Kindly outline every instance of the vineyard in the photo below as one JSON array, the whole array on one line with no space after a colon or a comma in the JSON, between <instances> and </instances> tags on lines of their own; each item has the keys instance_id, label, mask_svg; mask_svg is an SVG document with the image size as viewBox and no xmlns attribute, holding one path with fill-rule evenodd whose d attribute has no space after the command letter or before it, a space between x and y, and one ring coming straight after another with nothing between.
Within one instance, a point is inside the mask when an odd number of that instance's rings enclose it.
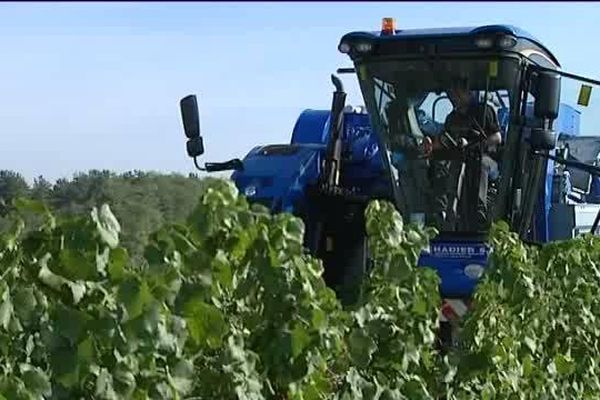
<instances>
[{"instance_id":1,"label":"vineyard","mask_svg":"<svg viewBox=\"0 0 600 400\"><path fill-rule=\"evenodd\" d=\"M186 223L166 225L152 234L141 259L131 257L120 241L121 226L107 204L93 209L85 216L57 216L42 201L16 200L10 217L11 227L2 233L0 251L0 399L232 399L247 400L272 399L600 399L600 240L589 236L536 248L525 245L501 223L494 226L491 237L493 249L490 265L474 297L474 308L463 323L460 344L448 354L439 353L436 339L440 302L436 272L416 266L418 257L436 231L407 225L389 203L373 201L367 209L367 229L374 267L363 284L361 299L351 307L344 308L323 281L321 263L303 251L303 222L289 214L271 215L266 208L249 204L229 181L210 179Z\"/></svg>"}]
</instances>

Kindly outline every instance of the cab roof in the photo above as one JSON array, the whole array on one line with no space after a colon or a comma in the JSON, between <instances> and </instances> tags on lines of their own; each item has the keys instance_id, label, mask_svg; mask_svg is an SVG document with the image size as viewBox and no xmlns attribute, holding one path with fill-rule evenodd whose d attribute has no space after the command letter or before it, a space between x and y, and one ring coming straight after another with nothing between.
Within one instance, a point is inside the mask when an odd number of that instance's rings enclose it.
<instances>
[{"instance_id":1,"label":"cab roof","mask_svg":"<svg viewBox=\"0 0 600 400\"><path fill-rule=\"evenodd\" d=\"M379 31L367 32L351 32L343 36L341 41L367 38L376 42L380 42L403 41L409 39L446 39L452 37L475 37L481 35L510 34L520 41L527 40L542 50L558 65L560 65L557 59L539 40L529 33L517 27L510 25L487 25L477 27L457 27L439 28L395 30L393 34L383 34Z\"/></svg>"}]
</instances>

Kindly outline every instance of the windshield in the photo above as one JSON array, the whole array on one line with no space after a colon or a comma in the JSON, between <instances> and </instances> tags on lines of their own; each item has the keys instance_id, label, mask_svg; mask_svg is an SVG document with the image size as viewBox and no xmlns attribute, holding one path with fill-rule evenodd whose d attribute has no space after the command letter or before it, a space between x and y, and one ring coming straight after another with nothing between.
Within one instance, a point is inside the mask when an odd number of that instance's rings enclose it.
<instances>
[{"instance_id":1,"label":"windshield","mask_svg":"<svg viewBox=\"0 0 600 400\"><path fill-rule=\"evenodd\" d=\"M382 135L398 184L401 211L409 221L436 226L441 232L482 232L489 227L499 178L502 145L507 140L509 115L519 85L519 62L512 59L462 59L368 61L359 67L359 78L366 104L372 115L373 123Z\"/></svg>"}]
</instances>

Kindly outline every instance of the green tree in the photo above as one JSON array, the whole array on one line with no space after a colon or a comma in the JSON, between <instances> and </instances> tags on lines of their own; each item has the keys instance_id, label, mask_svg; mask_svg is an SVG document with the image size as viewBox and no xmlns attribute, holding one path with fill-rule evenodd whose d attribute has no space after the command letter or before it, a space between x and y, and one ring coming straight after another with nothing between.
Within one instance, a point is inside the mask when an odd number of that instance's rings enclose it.
<instances>
[{"instance_id":1,"label":"green tree","mask_svg":"<svg viewBox=\"0 0 600 400\"><path fill-rule=\"evenodd\" d=\"M0 198L5 205L10 205L13 199L20 197L25 197L29 195L30 189L28 184L21 174L7 170L0 170Z\"/></svg>"},{"instance_id":2,"label":"green tree","mask_svg":"<svg viewBox=\"0 0 600 400\"><path fill-rule=\"evenodd\" d=\"M48 181L41 175L34 179L33 185L31 189L31 197L34 199L44 201L49 201L52 195L52 184Z\"/></svg>"}]
</instances>

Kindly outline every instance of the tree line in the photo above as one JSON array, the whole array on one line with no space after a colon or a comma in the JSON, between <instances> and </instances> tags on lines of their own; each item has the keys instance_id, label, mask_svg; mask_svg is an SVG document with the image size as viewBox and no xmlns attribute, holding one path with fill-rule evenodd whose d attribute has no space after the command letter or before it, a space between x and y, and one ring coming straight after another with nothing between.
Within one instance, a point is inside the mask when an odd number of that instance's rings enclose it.
<instances>
[{"instance_id":1,"label":"tree line","mask_svg":"<svg viewBox=\"0 0 600 400\"><path fill-rule=\"evenodd\" d=\"M40 200L47 204L58 214L80 215L84 213L89 213L92 208L107 203L122 225L122 243L133 257L139 257L142 253L149 235L165 223L182 222L189 214L197 203L203 184L202 179L196 174L183 175L174 173L166 174L156 172L132 171L119 174L108 170L93 170L77 173L71 179L60 178L53 184L42 176L35 178L31 186L20 173L8 170L0 170L0 228L5 227L8 222L5 217L10 210L14 199L25 198Z\"/></svg>"}]
</instances>

